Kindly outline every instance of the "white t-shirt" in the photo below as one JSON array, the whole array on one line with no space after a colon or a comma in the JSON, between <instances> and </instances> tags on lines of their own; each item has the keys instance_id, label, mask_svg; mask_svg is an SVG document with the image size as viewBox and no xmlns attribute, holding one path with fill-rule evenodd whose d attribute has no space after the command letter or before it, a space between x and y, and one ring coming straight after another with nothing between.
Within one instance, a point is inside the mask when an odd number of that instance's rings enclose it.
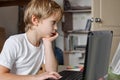
<instances>
[{"instance_id":1,"label":"white t-shirt","mask_svg":"<svg viewBox=\"0 0 120 80\"><path fill-rule=\"evenodd\" d=\"M42 64L42 62L43 64L45 60L44 56L45 58L44 53L44 47L42 41L39 47L36 47L31 44L28 40L26 36L26 33L22 33L24 34L19 34L12 36L7 39L5 43L2 52L1 50L0 59L0 65L4 66L10 69L12 71L10 72L15 74L22 75L33 75L37 73L39 71Z\"/></svg>"}]
</instances>

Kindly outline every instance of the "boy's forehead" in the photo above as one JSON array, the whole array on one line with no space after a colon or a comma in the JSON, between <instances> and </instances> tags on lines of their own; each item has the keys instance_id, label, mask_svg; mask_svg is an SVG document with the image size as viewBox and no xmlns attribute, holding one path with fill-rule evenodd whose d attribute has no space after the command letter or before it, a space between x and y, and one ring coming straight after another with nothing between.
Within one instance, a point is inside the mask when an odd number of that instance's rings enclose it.
<instances>
[{"instance_id":1,"label":"boy's forehead","mask_svg":"<svg viewBox=\"0 0 120 80\"><path fill-rule=\"evenodd\" d=\"M55 21L59 21L58 17L59 18L60 17L53 15L47 18L51 19L49 20Z\"/></svg>"}]
</instances>

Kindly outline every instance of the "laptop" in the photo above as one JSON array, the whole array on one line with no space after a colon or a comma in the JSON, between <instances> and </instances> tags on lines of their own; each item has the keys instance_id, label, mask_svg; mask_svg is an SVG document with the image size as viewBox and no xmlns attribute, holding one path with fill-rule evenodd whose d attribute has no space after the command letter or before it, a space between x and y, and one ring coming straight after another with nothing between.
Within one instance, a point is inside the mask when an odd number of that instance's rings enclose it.
<instances>
[{"instance_id":1,"label":"laptop","mask_svg":"<svg viewBox=\"0 0 120 80\"><path fill-rule=\"evenodd\" d=\"M109 60L111 48L112 38L113 34L112 31L90 31L92 32L88 32L87 46L86 49L85 57L84 70L82 71L74 71L64 70L58 73L63 77L59 80L107 80L107 76L109 63ZM51 78L50 80L52 80Z\"/></svg>"}]
</instances>

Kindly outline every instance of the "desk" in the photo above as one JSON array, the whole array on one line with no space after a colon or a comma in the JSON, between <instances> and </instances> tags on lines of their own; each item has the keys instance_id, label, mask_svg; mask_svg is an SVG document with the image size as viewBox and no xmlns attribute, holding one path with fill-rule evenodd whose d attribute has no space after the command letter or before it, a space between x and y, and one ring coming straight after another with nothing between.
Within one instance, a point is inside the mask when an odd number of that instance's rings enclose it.
<instances>
[{"instance_id":1,"label":"desk","mask_svg":"<svg viewBox=\"0 0 120 80\"><path fill-rule=\"evenodd\" d=\"M58 72L60 72L64 70L65 70L78 71L79 71L83 70L84 66L84 65L72 66L63 65L59 65L58 68Z\"/></svg>"}]
</instances>

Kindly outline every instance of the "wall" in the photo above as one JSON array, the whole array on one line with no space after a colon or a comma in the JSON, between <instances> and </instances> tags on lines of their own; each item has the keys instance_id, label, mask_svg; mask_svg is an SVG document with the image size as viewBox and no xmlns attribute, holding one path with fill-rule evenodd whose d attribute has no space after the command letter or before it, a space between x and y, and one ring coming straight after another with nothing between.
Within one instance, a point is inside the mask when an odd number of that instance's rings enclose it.
<instances>
[{"instance_id":1,"label":"wall","mask_svg":"<svg viewBox=\"0 0 120 80\"><path fill-rule=\"evenodd\" d=\"M16 34L18 31L18 6L10 6L8 7L0 7L0 27L4 27L6 30L6 32L7 36L6 34L7 37L13 34Z\"/></svg>"}]
</instances>

